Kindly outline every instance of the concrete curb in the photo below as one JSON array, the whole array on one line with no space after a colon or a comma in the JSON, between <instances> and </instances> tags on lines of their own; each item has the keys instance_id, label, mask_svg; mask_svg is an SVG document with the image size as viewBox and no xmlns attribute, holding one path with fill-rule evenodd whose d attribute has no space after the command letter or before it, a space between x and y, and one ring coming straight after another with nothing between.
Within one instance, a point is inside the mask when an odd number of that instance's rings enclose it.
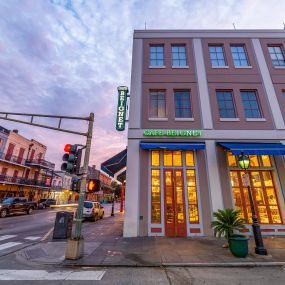
<instances>
[{"instance_id":1,"label":"concrete curb","mask_svg":"<svg viewBox=\"0 0 285 285\"><path fill-rule=\"evenodd\" d=\"M168 267L276 267L285 266L285 262L231 262L229 263L162 263L163 266Z\"/></svg>"},{"instance_id":2,"label":"concrete curb","mask_svg":"<svg viewBox=\"0 0 285 285\"><path fill-rule=\"evenodd\" d=\"M223 268L229 267L233 267L231 268L238 267L236 268L245 267L251 268L254 267L278 267L285 266L285 262L246 262L216 263L170 263L152 264L144 265L136 264L132 265L116 264L79 264L71 263L69 264L65 262L64 262L59 265L66 267L102 267L106 268L119 267L124 267L126 268L131 267L136 268L140 267L144 268L151 267L194 267L198 268L209 267L225 267Z\"/></svg>"}]
</instances>

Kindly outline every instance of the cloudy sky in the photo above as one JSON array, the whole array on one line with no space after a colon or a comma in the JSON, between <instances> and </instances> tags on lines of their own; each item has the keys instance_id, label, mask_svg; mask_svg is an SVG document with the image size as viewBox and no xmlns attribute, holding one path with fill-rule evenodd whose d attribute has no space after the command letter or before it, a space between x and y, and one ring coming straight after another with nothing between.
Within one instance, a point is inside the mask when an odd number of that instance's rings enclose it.
<instances>
[{"instance_id":1,"label":"cloudy sky","mask_svg":"<svg viewBox=\"0 0 285 285\"><path fill-rule=\"evenodd\" d=\"M132 42L133 29L144 29L146 24L146 29L233 29L233 21L237 29L254 28L283 28L285 5L284 0L145 0L4 0L0 0L0 111L86 116L91 112L95 112L95 121L91 163L100 166L101 162L126 147L126 132L115 132L115 119L117 99L117 86L122 85L130 86ZM29 138L34 138L48 146L47 159L56 162L59 168L64 143L84 143L83 137L12 123L1 120L0 125L10 129L19 129L20 133ZM73 124L67 123L64 126L85 131L87 127L86 123Z\"/></svg>"}]
</instances>

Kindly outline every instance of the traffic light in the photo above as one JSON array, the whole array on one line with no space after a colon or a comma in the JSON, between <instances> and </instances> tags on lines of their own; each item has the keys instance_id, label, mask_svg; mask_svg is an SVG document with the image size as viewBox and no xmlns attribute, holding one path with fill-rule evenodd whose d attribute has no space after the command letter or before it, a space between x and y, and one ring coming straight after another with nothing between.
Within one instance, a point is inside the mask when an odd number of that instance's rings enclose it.
<instances>
[{"instance_id":1,"label":"traffic light","mask_svg":"<svg viewBox=\"0 0 285 285\"><path fill-rule=\"evenodd\" d=\"M87 191L90 192L98 192L100 189L100 183L99 181L95 179L92 179L88 181L87 186Z\"/></svg>"},{"instance_id":2,"label":"traffic light","mask_svg":"<svg viewBox=\"0 0 285 285\"><path fill-rule=\"evenodd\" d=\"M74 193L75 192L79 193L80 191L80 179L76 180L73 180L72 182L71 189Z\"/></svg>"},{"instance_id":3,"label":"traffic light","mask_svg":"<svg viewBox=\"0 0 285 285\"><path fill-rule=\"evenodd\" d=\"M79 147L76 145L66 144L64 148L64 151L67 152L63 155L62 160L65 161L61 166L61 170L73 174L75 173L78 174L80 169L80 165L82 153L82 149L76 149Z\"/></svg>"}]
</instances>

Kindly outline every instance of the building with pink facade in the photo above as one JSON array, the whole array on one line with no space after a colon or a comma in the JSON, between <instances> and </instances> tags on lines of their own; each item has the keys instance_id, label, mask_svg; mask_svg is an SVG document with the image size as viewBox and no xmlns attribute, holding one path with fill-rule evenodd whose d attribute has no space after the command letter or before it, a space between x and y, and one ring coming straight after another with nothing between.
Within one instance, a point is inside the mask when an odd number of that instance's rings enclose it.
<instances>
[{"instance_id":1,"label":"building with pink facade","mask_svg":"<svg viewBox=\"0 0 285 285\"><path fill-rule=\"evenodd\" d=\"M8 131L7 138L4 149L0 154L0 197L20 196L24 196L31 200L37 200L41 198L47 198L49 194L52 178L51 172L55 166L53 163L45 160L45 156L47 147L41 143L33 139L29 140L20 134L17 129L12 131Z\"/></svg>"},{"instance_id":2,"label":"building with pink facade","mask_svg":"<svg viewBox=\"0 0 285 285\"><path fill-rule=\"evenodd\" d=\"M250 156L249 176L250 186L252 190L254 205L263 234L278 235L285 235L285 206L284 202L285 188L285 167L284 162L285 144L285 30L138 30L134 32L128 137L125 217L124 237L143 236L212 236L210 225L215 210L229 208L236 208L241 210L250 233L251 212L247 187L243 178L244 171L239 167L237 160L242 153Z\"/></svg>"}]
</instances>

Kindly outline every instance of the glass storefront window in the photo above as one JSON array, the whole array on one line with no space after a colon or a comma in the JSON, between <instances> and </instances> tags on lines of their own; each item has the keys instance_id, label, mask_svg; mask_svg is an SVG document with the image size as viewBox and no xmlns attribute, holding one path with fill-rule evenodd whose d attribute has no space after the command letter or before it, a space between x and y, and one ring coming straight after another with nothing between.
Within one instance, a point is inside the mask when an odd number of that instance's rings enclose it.
<instances>
[{"instance_id":1,"label":"glass storefront window","mask_svg":"<svg viewBox=\"0 0 285 285\"><path fill-rule=\"evenodd\" d=\"M173 151L173 166L182 166L182 152L180 151Z\"/></svg>"},{"instance_id":2,"label":"glass storefront window","mask_svg":"<svg viewBox=\"0 0 285 285\"><path fill-rule=\"evenodd\" d=\"M194 224L198 224L199 222L199 216L198 207L194 205L189 205L189 222Z\"/></svg>"},{"instance_id":3,"label":"glass storefront window","mask_svg":"<svg viewBox=\"0 0 285 285\"><path fill-rule=\"evenodd\" d=\"M265 203L264 197L263 194L262 188L254 188L255 196L256 194L255 200L256 198L256 203L259 205L264 205Z\"/></svg>"},{"instance_id":4,"label":"glass storefront window","mask_svg":"<svg viewBox=\"0 0 285 285\"><path fill-rule=\"evenodd\" d=\"M273 182L271 177L271 173L268 171L263 171L262 173L265 186L268 187L273 186Z\"/></svg>"},{"instance_id":5,"label":"glass storefront window","mask_svg":"<svg viewBox=\"0 0 285 285\"><path fill-rule=\"evenodd\" d=\"M151 162L152 166L159 166L160 164L160 151L154 150L151 152Z\"/></svg>"},{"instance_id":6,"label":"glass storefront window","mask_svg":"<svg viewBox=\"0 0 285 285\"><path fill-rule=\"evenodd\" d=\"M250 167L259 167L260 165L259 166L258 156L256 155L249 155L250 161Z\"/></svg>"},{"instance_id":7,"label":"glass storefront window","mask_svg":"<svg viewBox=\"0 0 285 285\"><path fill-rule=\"evenodd\" d=\"M173 165L172 158L172 151L169 151L165 150L164 153L164 166L171 166Z\"/></svg>"},{"instance_id":8,"label":"glass storefront window","mask_svg":"<svg viewBox=\"0 0 285 285\"><path fill-rule=\"evenodd\" d=\"M255 172L251 172L251 177L253 186L256 187L260 187L261 185L261 180L259 172L253 171Z\"/></svg>"},{"instance_id":9,"label":"glass storefront window","mask_svg":"<svg viewBox=\"0 0 285 285\"><path fill-rule=\"evenodd\" d=\"M240 190L239 188L233 188L233 195L234 203L237 208L242 210L242 200Z\"/></svg>"},{"instance_id":10,"label":"glass storefront window","mask_svg":"<svg viewBox=\"0 0 285 285\"><path fill-rule=\"evenodd\" d=\"M278 224L282 223L278 203L271 172L270 170L265 171L256 170L254 171L248 171L250 179L250 190L252 194L254 204L256 208L257 215L260 223L265 224ZM241 209L243 213L243 217L246 219L247 223L252 223L252 217L248 189L245 185L242 185L242 175L246 172L242 171L234 171L233 169L230 173L234 204L237 209Z\"/></svg>"},{"instance_id":11,"label":"glass storefront window","mask_svg":"<svg viewBox=\"0 0 285 285\"><path fill-rule=\"evenodd\" d=\"M158 169L152 169L151 174L151 222L154 223L158 223L158 225L161 221L161 214L160 191L160 170Z\"/></svg>"},{"instance_id":12,"label":"glass storefront window","mask_svg":"<svg viewBox=\"0 0 285 285\"><path fill-rule=\"evenodd\" d=\"M192 223L199 223L199 218L198 203L197 194L196 183L195 170L186 170L186 178L188 194L189 214L189 222Z\"/></svg>"},{"instance_id":13,"label":"glass storefront window","mask_svg":"<svg viewBox=\"0 0 285 285\"><path fill-rule=\"evenodd\" d=\"M269 155L260 155L262 156L254 155L249 155L250 161L250 167L255 167L253 168L260 167L272 167L272 163L271 158ZM229 167L239 167L238 163L237 162L239 156L235 155L234 156L231 152L227 152L227 162Z\"/></svg>"},{"instance_id":14,"label":"glass storefront window","mask_svg":"<svg viewBox=\"0 0 285 285\"><path fill-rule=\"evenodd\" d=\"M193 167L195 166L194 157L194 152L192 151L187 151L185 152L186 160L186 166Z\"/></svg>"},{"instance_id":15,"label":"glass storefront window","mask_svg":"<svg viewBox=\"0 0 285 285\"><path fill-rule=\"evenodd\" d=\"M271 160L270 161L270 156L268 155L261 155L262 162L264 167L272 167Z\"/></svg>"},{"instance_id":16,"label":"glass storefront window","mask_svg":"<svg viewBox=\"0 0 285 285\"><path fill-rule=\"evenodd\" d=\"M268 224L269 222L268 214L267 211L266 206L258 206L258 210L260 219L260 222L264 224Z\"/></svg>"},{"instance_id":17,"label":"glass storefront window","mask_svg":"<svg viewBox=\"0 0 285 285\"><path fill-rule=\"evenodd\" d=\"M278 206L270 206L270 210L273 222L274 223L278 223L278 224L282 223L279 212Z\"/></svg>"},{"instance_id":18,"label":"glass storefront window","mask_svg":"<svg viewBox=\"0 0 285 285\"><path fill-rule=\"evenodd\" d=\"M182 171L180 170L176 170L175 172L174 170L175 176L175 180L176 188L175 186L176 195L177 213L177 222L180 223L184 223L184 206L183 187L183 180Z\"/></svg>"},{"instance_id":19,"label":"glass storefront window","mask_svg":"<svg viewBox=\"0 0 285 285\"><path fill-rule=\"evenodd\" d=\"M275 193L274 188L266 188L267 195L269 204L272 205L277 205L277 201Z\"/></svg>"},{"instance_id":20,"label":"glass storefront window","mask_svg":"<svg viewBox=\"0 0 285 285\"><path fill-rule=\"evenodd\" d=\"M231 152L227 152L228 164L230 166L237 166L237 163L236 158Z\"/></svg>"},{"instance_id":21,"label":"glass storefront window","mask_svg":"<svg viewBox=\"0 0 285 285\"><path fill-rule=\"evenodd\" d=\"M172 224L174 221L174 213L173 208L174 204L173 197L173 182L172 171L165 171L164 176L165 174L165 196L166 210L165 208L166 214L166 223Z\"/></svg>"},{"instance_id":22,"label":"glass storefront window","mask_svg":"<svg viewBox=\"0 0 285 285\"><path fill-rule=\"evenodd\" d=\"M232 187L234 187L239 186L238 173L237 171L231 171L230 173L231 179L231 183Z\"/></svg>"}]
</instances>

